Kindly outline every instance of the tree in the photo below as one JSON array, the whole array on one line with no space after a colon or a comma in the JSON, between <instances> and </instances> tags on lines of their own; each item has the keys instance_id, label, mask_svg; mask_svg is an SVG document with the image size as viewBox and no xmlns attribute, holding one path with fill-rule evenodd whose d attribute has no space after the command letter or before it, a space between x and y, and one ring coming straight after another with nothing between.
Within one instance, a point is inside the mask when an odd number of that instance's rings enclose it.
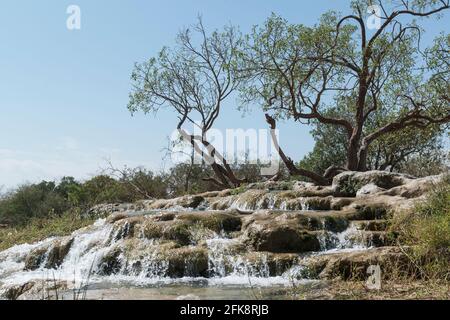
<instances>
[{"instance_id":1,"label":"tree","mask_svg":"<svg viewBox=\"0 0 450 320\"><path fill-rule=\"evenodd\" d=\"M417 176L425 176L437 174L445 170L445 153L442 151L444 147L440 130L435 127L430 127L426 130L415 130L411 128L406 129L395 134L391 134L377 140L372 144L367 157L367 170L387 170L391 172L401 172ZM311 133L315 141L315 148L299 162L298 166L319 174L323 172L329 167L334 165L344 167L346 160L346 137L344 132L337 131L335 127L318 123L314 123L314 127Z\"/></svg>"},{"instance_id":2,"label":"tree","mask_svg":"<svg viewBox=\"0 0 450 320\"><path fill-rule=\"evenodd\" d=\"M424 0L408 1L391 1L388 6L379 1L352 1L353 13L344 17L332 12L324 14L318 24L312 27L290 24L285 20L275 15L269 18L264 26L254 28L240 57L240 68L247 82L240 88L244 106L255 101L260 102L267 113L266 118L272 130L276 128L276 119L293 119L301 124L315 121L323 125L331 125L344 135L346 156L343 167L335 165L328 167L322 175L296 166L280 147L279 154L292 175L305 176L320 184L329 184L332 177L342 170L366 171L368 167L368 156L372 146L382 139L405 130L426 130L431 126L440 126L441 131L450 120L448 70L448 36L444 35L437 39L435 45L424 52L420 49L422 31L414 19L438 15L450 8L449 1ZM374 3L380 8L380 27L372 32L367 25L365 15Z\"/></svg>"},{"instance_id":3,"label":"tree","mask_svg":"<svg viewBox=\"0 0 450 320\"><path fill-rule=\"evenodd\" d=\"M237 87L239 83L233 63L242 41L240 34L234 27L225 27L223 32L214 31L211 35L207 35L200 18L198 23L193 27L195 34L188 28L179 33L177 39L177 46L173 49L163 48L157 56L142 64L136 64L134 72L132 73L133 89L128 107L132 113L141 110L146 113L159 111L163 108L168 108L176 112L179 118L177 128L180 134L211 167L216 177L207 179L222 187L231 187L240 185L243 181L237 178L226 160L207 139L207 134L219 116L223 103ZM196 135L188 133L184 126L188 124L198 127L200 134ZM201 120L196 122L196 117Z\"/></svg>"}]
</instances>

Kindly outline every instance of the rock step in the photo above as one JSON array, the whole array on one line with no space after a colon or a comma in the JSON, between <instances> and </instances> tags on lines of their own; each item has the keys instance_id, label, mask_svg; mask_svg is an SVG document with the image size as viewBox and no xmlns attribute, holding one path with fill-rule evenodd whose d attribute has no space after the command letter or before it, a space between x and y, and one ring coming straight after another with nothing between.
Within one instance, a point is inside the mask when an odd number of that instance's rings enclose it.
<instances>
[{"instance_id":1,"label":"rock step","mask_svg":"<svg viewBox=\"0 0 450 320\"><path fill-rule=\"evenodd\" d=\"M388 228L390 224L389 220L361 220L357 221L352 221L352 225L356 227L358 230L365 231L386 231Z\"/></svg>"},{"instance_id":2,"label":"rock step","mask_svg":"<svg viewBox=\"0 0 450 320\"><path fill-rule=\"evenodd\" d=\"M318 255L307 258L301 262L303 275L305 277L316 279L331 279L338 278L346 280L352 279L367 280L367 268L372 265L379 265L382 271L382 276L389 274L390 269L399 264L403 265L407 265L411 262L399 247L383 247L381 248L374 248L366 250ZM405 273L408 273L411 269L405 267Z\"/></svg>"},{"instance_id":3,"label":"rock step","mask_svg":"<svg viewBox=\"0 0 450 320\"><path fill-rule=\"evenodd\" d=\"M375 248L382 247L391 246L395 244L395 238L393 238L392 234L388 232L384 231L359 231L354 235L350 237L352 241L365 245L369 247L377 247Z\"/></svg>"}]
</instances>

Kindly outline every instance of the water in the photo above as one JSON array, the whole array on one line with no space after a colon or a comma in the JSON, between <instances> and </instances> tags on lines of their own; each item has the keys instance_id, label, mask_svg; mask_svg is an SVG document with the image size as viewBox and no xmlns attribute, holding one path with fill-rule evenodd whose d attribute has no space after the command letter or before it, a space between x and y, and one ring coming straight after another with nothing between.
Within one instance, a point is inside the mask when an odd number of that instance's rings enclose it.
<instances>
[{"instance_id":1,"label":"water","mask_svg":"<svg viewBox=\"0 0 450 320\"><path fill-rule=\"evenodd\" d=\"M70 289L80 288L89 283L87 297L94 299L98 298L115 299L127 298L158 299L176 299L186 297L205 299L224 298L236 299L255 298L255 289L263 298L282 298L292 286L307 285L314 281L301 278L302 266L298 263L285 271L275 274L270 268L267 253L255 253L252 258L236 249L238 243L236 239L231 239L225 234L215 234L205 240L208 257L207 276L189 276L189 265L185 265L187 276L176 278L168 276L169 262L161 259L161 243L156 240L148 240L140 234L134 235L131 245L127 237L131 227L125 222L119 229L101 218L91 227L77 231L67 238L51 238L35 244L18 245L0 253L0 285L6 287L25 283L32 280L55 280L68 282L69 290L66 294L70 296ZM359 231L351 224L348 229L340 233L324 232L319 238L321 245L321 252L311 254L319 254L366 249L367 247L355 240ZM278 199L276 193L260 197L253 203L239 202L239 197L226 200L231 201L230 206L251 211L258 208L287 210L292 205ZM51 250L61 241L73 240L70 249L60 265L54 269L46 267ZM46 251L36 270L24 270L27 257L31 252L41 248ZM105 274L105 258L116 252L120 252L115 256L111 274ZM306 209L306 204L303 199L296 199L300 207Z\"/></svg>"}]
</instances>

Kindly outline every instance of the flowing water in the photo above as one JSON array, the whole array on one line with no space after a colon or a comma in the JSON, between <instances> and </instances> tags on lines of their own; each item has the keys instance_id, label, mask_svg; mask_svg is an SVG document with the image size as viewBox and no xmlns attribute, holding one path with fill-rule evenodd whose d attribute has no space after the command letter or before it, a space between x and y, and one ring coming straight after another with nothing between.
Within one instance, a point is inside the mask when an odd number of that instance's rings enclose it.
<instances>
[{"instance_id":1,"label":"flowing water","mask_svg":"<svg viewBox=\"0 0 450 320\"><path fill-rule=\"evenodd\" d=\"M108 224L104 219L100 219L91 227L74 232L69 239L73 239L70 249L59 267L53 268L49 267L47 262L49 254L58 241L53 238L34 244L19 245L0 253L0 283L4 288L34 280L61 280L69 282L69 288L76 289L87 285L87 299L180 299L186 298L213 299L245 299L262 298L281 299L286 296L286 291L293 286L307 286L315 281L301 278L301 264L295 266L277 276L271 276L264 254L256 261L251 262L231 250L236 240L230 239L225 235L215 234L206 240L208 255L208 277L194 277L172 278L167 276L168 262L156 258L159 252L158 242L138 236L138 246L145 248L145 254L134 257L126 257L121 254L118 258L119 263L113 275L102 276L103 258L114 248L125 246L123 233L127 233L127 225L115 230L112 224ZM309 255L326 254L324 253L364 249L368 247L352 240L359 231L351 224L348 229L341 233L324 232L320 239L321 251ZM45 248L46 252L37 269L32 271L24 271L26 257L36 248ZM233 202L230 206L254 210L254 205ZM269 201L259 202L260 206L273 208L276 200L270 197ZM65 294L68 299L71 294L69 289ZM185 267L189 275L189 263ZM279 204L283 208L283 203Z\"/></svg>"}]
</instances>

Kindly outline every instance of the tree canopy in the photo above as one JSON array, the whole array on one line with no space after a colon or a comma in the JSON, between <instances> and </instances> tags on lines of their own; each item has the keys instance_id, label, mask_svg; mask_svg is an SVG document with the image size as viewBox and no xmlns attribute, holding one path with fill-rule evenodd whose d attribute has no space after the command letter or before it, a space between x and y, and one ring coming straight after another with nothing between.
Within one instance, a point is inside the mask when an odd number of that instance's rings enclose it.
<instances>
[{"instance_id":1,"label":"tree canopy","mask_svg":"<svg viewBox=\"0 0 450 320\"><path fill-rule=\"evenodd\" d=\"M391 1L389 6L377 1L352 1L352 14L343 16L335 12L329 12L323 15L318 24L311 27L291 23L276 15L272 15L263 26L256 26L247 38L245 49L242 54L241 67L247 80L240 90L244 105L257 101L268 114L267 119L273 130L276 125L276 118L291 119L300 123L315 121L323 125L332 125L345 141L346 160L342 169L332 165L321 177L294 166L293 161L280 150L280 154L292 174L304 175L322 184L340 170L367 170L369 148L378 140L411 128L425 130L432 126L447 124L450 120L448 69L448 35L441 35L432 47L422 50L421 45L422 30L417 19L437 15L450 8L448 1ZM368 10L371 4L379 5L381 25L372 32L367 24Z\"/></svg>"}]
</instances>

